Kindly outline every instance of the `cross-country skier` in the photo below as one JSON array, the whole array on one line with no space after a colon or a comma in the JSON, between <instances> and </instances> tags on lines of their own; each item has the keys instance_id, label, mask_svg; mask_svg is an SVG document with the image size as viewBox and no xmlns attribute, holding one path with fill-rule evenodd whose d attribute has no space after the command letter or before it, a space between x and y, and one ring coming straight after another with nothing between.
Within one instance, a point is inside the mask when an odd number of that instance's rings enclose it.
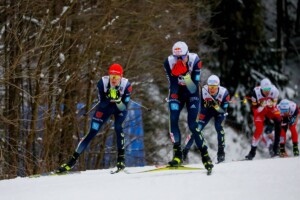
<instances>
[{"instance_id":1,"label":"cross-country skier","mask_svg":"<svg viewBox=\"0 0 300 200\"><path fill-rule=\"evenodd\" d=\"M291 137L293 145L293 152L294 156L299 156L298 141L298 137L297 126L299 110L297 104L292 101L285 99L278 104L282 118L281 130L280 141L280 156L283 157L285 156L286 131L287 131L288 127L291 133Z\"/></svg>"},{"instance_id":2,"label":"cross-country skier","mask_svg":"<svg viewBox=\"0 0 300 200\"><path fill-rule=\"evenodd\" d=\"M254 123L256 128L253 135L251 149L249 153L245 158L251 161L255 156L258 143L263 132L264 125L264 121L265 117L266 117L274 122L275 131L275 135L273 149L273 156L279 156L279 151L278 151L280 135L281 127L281 119L280 112L276 105L277 104L279 92L277 88L273 85L269 79L265 78L261 80L260 85L254 88L253 93L251 97L252 105L252 109L254 116Z\"/></svg>"},{"instance_id":3,"label":"cross-country skier","mask_svg":"<svg viewBox=\"0 0 300 200\"><path fill-rule=\"evenodd\" d=\"M119 171L125 168L125 161L124 136L123 129L122 125L126 117L127 113L127 105L130 100L130 96L132 89L131 83L127 79L123 77L123 69L121 65L117 64L112 64L109 68L108 72L109 76L103 76L100 80L97 85L98 91L98 95L99 103L94 114L92 118L89 132L84 137L78 145L72 157L67 163L63 164L57 169L57 173L61 173L69 170L73 168L77 160L80 155L86 148L90 142L96 135L102 126L110 117L112 114L114 117L114 127L117 137L117 150L118 148L117 167Z\"/></svg>"},{"instance_id":4,"label":"cross-country skier","mask_svg":"<svg viewBox=\"0 0 300 200\"><path fill-rule=\"evenodd\" d=\"M205 142L201 132L198 127L198 121L197 117L199 112L199 107L200 101L198 85L200 79L200 75L202 64L197 54L193 53L189 53L187 43L179 41L172 46L172 55L168 56L164 63L164 66L169 83L169 94L168 99L170 123L170 127L169 128L171 140L173 144L174 157L169 163L170 166L178 166L182 164L181 135L178 122L180 113L185 105L188 113L187 119L189 128L194 136L196 144L202 155L202 161L205 167L209 172L212 170L213 166L210 156L209 156Z\"/></svg>"},{"instance_id":5,"label":"cross-country skier","mask_svg":"<svg viewBox=\"0 0 300 200\"><path fill-rule=\"evenodd\" d=\"M227 109L229 104L230 96L228 90L224 87L220 86L220 81L219 77L215 75L211 75L207 81L207 85L204 86L202 90L201 103L201 107L199 117L199 129L202 131L206 125L207 125L211 118L214 118L214 123L217 134L218 144L218 148L217 157L218 163L225 161L225 150L224 152L225 144L225 133L223 127L224 120L227 113ZM188 152L194 141L193 136L187 138L186 145L183 151L183 159L186 160Z\"/></svg>"}]
</instances>

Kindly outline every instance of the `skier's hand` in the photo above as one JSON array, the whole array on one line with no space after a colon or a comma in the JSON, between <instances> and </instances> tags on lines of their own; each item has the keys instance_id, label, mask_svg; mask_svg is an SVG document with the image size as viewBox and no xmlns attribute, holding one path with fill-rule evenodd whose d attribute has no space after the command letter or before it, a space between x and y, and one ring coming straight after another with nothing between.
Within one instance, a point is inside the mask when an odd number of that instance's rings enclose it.
<instances>
[{"instance_id":1,"label":"skier's hand","mask_svg":"<svg viewBox=\"0 0 300 200\"><path fill-rule=\"evenodd\" d=\"M117 103L121 101L121 99L119 91L115 88L110 88L108 92L108 95L107 95L111 102L115 102Z\"/></svg>"},{"instance_id":2,"label":"skier's hand","mask_svg":"<svg viewBox=\"0 0 300 200\"><path fill-rule=\"evenodd\" d=\"M265 107L267 104L268 103L264 100L263 100L259 102L260 107Z\"/></svg>"},{"instance_id":3,"label":"skier's hand","mask_svg":"<svg viewBox=\"0 0 300 200\"><path fill-rule=\"evenodd\" d=\"M204 103L204 107L209 108L214 107L216 104L215 105L214 101L210 100L205 100Z\"/></svg>"},{"instance_id":4,"label":"skier's hand","mask_svg":"<svg viewBox=\"0 0 300 200\"><path fill-rule=\"evenodd\" d=\"M190 81L192 81L191 76L189 72L187 72L183 75L182 76L185 82L186 83Z\"/></svg>"},{"instance_id":5,"label":"skier's hand","mask_svg":"<svg viewBox=\"0 0 300 200\"><path fill-rule=\"evenodd\" d=\"M219 109L220 111L220 106L217 104L213 106L214 109L218 111Z\"/></svg>"},{"instance_id":6,"label":"skier's hand","mask_svg":"<svg viewBox=\"0 0 300 200\"><path fill-rule=\"evenodd\" d=\"M226 111L217 104L212 107L219 113L224 115L226 112Z\"/></svg>"},{"instance_id":7,"label":"skier's hand","mask_svg":"<svg viewBox=\"0 0 300 200\"><path fill-rule=\"evenodd\" d=\"M294 117L290 117L289 120L289 124L290 126L294 125L295 121L296 123L297 116L292 116Z\"/></svg>"},{"instance_id":8,"label":"skier's hand","mask_svg":"<svg viewBox=\"0 0 300 200\"><path fill-rule=\"evenodd\" d=\"M269 99L268 99L266 103L267 106L271 108L272 107L276 104L275 103L273 100Z\"/></svg>"},{"instance_id":9,"label":"skier's hand","mask_svg":"<svg viewBox=\"0 0 300 200\"><path fill-rule=\"evenodd\" d=\"M122 98L120 97L117 99L111 99L110 102L116 103L120 103Z\"/></svg>"},{"instance_id":10,"label":"skier's hand","mask_svg":"<svg viewBox=\"0 0 300 200\"><path fill-rule=\"evenodd\" d=\"M187 65L186 67L181 60L178 60L172 69L171 73L173 74L171 75L178 77L180 75L185 75L188 71Z\"/></svg>"},{"instance_id":11,"label":"skier's hand","mask_svg":"<svg viewBox=\"0 0 300 200\"><path fill-rule=\"evenodd\" d=\"M108 97L111 99L117 99L119 96L119 91L115 88L110 88L108 92Z\"/></svg>"},{"instance_id":12,"label":"skier's hand","mask_svg":"<svg viewBox=\"0 0 300 200\"><path fill-rule=\"evenodd\" d=\"M219 107L218 103L216 102L218 101L211 100L210 102L210 106L216 109L220 108Z\"/></svg>"}]
</instances>

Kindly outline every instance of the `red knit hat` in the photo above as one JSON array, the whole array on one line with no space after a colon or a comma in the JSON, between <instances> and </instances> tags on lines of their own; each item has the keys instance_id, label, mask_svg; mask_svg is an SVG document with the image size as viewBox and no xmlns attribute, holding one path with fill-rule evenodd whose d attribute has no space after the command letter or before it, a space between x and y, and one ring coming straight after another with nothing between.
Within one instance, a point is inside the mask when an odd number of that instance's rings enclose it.
<instances>
[{"instance_id":1,"label":"red knit hat","mask_svg":"<svg viewBox=\"0 0 300 200\"><path fill-rule=\"evenodd\" d=\"M123 69L121 65L117 64L112 64L109 68L109 75L118 75L122 76L123 74Z\"/></svg>"}]
</instances>

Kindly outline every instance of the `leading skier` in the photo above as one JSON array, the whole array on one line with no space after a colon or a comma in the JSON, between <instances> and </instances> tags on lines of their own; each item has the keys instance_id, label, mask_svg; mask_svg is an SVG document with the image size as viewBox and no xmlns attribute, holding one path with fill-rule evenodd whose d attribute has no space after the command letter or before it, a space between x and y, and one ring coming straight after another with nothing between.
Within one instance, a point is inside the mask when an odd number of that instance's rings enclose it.
<instances>
[{"instance_id":1,"label":"leading skier","mask_svg":"<svg viewBox=\"0 0 300 200\"><path fill-rule=\"evenodd\" d=\"M202 161L209 174L212 171L213 165L210 157L208 153L206 144L198 125L198 117L200 101L198 85L200 79L200 75L202 64L197 54L189 52L187 44L182 41L177 41L172 48L172 55L168 56L164 63L164 67L169 84L169 92L168 101L170 122L169 123L169 131L172 143L173 143L173 159L169 163L170 166L178 166L182 164L181 134L178 123L180 114L184 106L186 106L188 114L187 119L189 128L194 136L196 144L202 156Z\"/></svg>"}]
</instances>

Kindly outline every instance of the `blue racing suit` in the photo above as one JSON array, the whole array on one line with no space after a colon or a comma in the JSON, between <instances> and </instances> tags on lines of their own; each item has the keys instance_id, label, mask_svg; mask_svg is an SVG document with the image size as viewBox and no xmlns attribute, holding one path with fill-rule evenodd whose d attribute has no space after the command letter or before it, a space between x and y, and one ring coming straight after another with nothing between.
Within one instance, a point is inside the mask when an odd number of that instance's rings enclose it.
<instances>
[{"instance_id":1,"label":"blue racing suit","mask_svg":"<svg viewBox=\"0 0 300 200\"><path fill-rule=\"evenodd\" d=\"M167 77L169 81L169 93L168 100L170 124L169 129L171 140L174 146L174 149L179 148L181 149L181 135L178 122L180 113L185 105L186 106L188 114L187 118L188 124L190 130L194 136L196 143L201 152L207 150L204 140L198 127L198 121L197 117L199 112L199 107L200 101L198 84L200 80L200 76L202 64L197 54L193 53L188 53L188 60L187 64L188 68L188 71L186 75L173 76L171 72L177 60L171 55L165 60L164 65Z\"/></svg>"},{"instance_id":2,"label":"blue racing suit","mask_svg":"<svg viewBox=\"0 0 300 200\"><path fill-rule=\"evenodd\" d=\"M76 151L77 153L81 154L85 149L89 143L96 135L99 131L103 124L108 120L111 115L114 115L114 126L117 137L117 144L118 152L124 152L124 143L125 145L123 129L122 125L127 115L127 105L130 100L130 96L132 89L130 82L126 78L122 78L120 84L117 88L118 90L118 94L121 98L121 101L119 103L111 102L111 100L108 96L108 92L110 88L109 76L104 76L97 84L98 91L98 95L99 103L95 112L92 118L89 133L86 135L84 137L78 145Z\"/></svg>"},{"instance_id":3,"label":"blue racing suit","mask_svg":"<svg viewBox=\"0 0 300 200\"><path fill-rule=\"evenodd\" d=\"M202 131L207 124L210 120L212 118L214 118L215 123L214 123L217 134L218 144L219 147L223 147L224 149L225 143L225 135L223 127L223 123L225 118L226 111L228 107L229 103L230 97L229 93L227 89L221 86L219 86L218 91L216 95L212 96L208 93L208 87L209 86L205 85L202 90L201 101L201 110L199 116L199 129ZM191 137L187 139L185 149L189 150L191 147L193 143L194 139L193 134Z\"/></svg>"}]
</instances>

